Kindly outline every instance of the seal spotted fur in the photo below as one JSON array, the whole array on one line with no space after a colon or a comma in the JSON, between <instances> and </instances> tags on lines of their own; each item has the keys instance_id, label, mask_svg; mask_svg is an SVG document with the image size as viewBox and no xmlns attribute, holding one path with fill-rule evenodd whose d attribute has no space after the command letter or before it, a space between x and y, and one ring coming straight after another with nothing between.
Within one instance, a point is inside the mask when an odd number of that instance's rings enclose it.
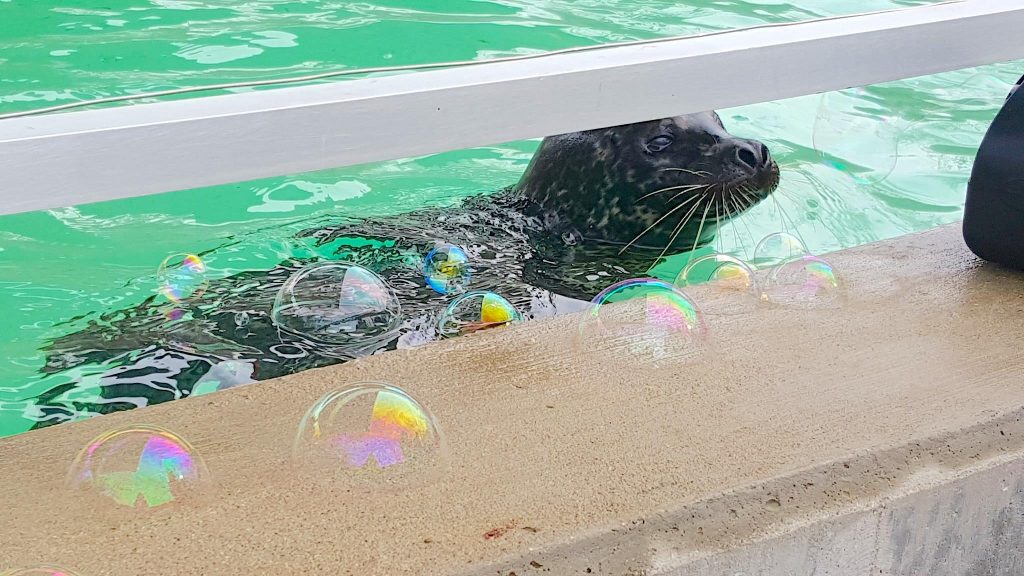
<instances>
[{"instance_id":1,"label":"seal spotted fur","mask_svg":"<svg viewBox=\"0 0 1024 576\"><path fill-rule=\"evenodd\" d=\"M457 208L431 209L337 225L313 225L297 237L325 259L350 261L365 266L385 278L401 300L405 322L380 350L415 345L434 339L436 318L449 299L426 288L417 263L439 239L464 246L473 261L473 289L490 290L505 296L531 319L579 308L603 288L619 280L642 275L663 255L693 249L712 240L717 226L766 198L779 183L779 169L762 143L729 135L716 113L708 112L545 138L518 184L498 193L470 198ZM167 320L167 303L154 296L134 308L101 314L79 331L56 339L47 347L46 373L97 374L87 383L73 380L33 399L41 426L67 420L83 413L110 412L187 396L213 377L223 387L255 377L264 379L345 360L328 354L315 342L274 329L270 316L275 294L288 277L313 259L295 256L267 271L245 272L212 282L200 300L191 304L177 320Z\"/></svg>"}]
</instances>

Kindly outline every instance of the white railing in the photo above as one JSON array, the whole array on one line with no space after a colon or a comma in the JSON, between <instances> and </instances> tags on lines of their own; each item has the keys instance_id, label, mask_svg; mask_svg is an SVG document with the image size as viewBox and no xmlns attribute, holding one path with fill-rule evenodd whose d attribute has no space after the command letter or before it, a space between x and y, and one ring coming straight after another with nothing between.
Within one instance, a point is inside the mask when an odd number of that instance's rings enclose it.
<instances>
[{"instance_id":1,"label":"white railing","mask_svg":"<svg viewBox=\"0 0 1024 576\"><path fill-rule=\"evenodd\" d=\"M425 154L773 100L1024 58L1024 0L966 0L908 9L577 51L535 58L230 95L0 120L0 215L184 189Z\"/></svg>"}]
</instances>

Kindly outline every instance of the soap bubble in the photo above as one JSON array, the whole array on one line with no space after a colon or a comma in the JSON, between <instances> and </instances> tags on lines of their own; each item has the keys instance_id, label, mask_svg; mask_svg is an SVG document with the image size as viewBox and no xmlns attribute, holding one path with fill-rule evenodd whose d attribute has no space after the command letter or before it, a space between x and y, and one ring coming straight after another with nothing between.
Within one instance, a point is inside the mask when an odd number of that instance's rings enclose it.
<instances>
[{"instance_id":1,"label":"soap bubble","mask_svg":"<svg viewBox=\"0 0 1024 576\"><path fill-rule=\"evenodd\" d=\"M708 315L725 315L752 312L760 302L761 290L751 266L741 260L725 254L712 254L698 258L686 266L677 277L674 283L679 288L702 285L700 292L701 309Z\"/></svg>"},{"instance_id":2,"label":"soap bubble","mask_svg":"<svg viewBox=\"0 0 1024 576\"><path fill-rule=\"evenodd\" d=\"M191 390L190 396L199 396L245 384L255 382L255 378L258 374L258 361L226 360L215 364L202 376L196 381Z\"/></svg>"},{"instance_id":3,"label":"soap bubble","mask_svg":"<svg viewBox=\"0 0 1024 576\"><path fill-rule=\"evenodd\" d=\"M522 315L510 302L501 296L492 292L482 291L475 291L464 294L452 301L441 315L438 325L439 333L444 337L452 337L511 323L522 321Z\"/></svg>"},{"instance_id":4,"label":"soap bubble","mask_svg":"<svg viewBox=\"0 0 1024 576\"><path fill-rule=\"evenodd\" d=\"M967 71L960 71L931 78L927 85L947 79L945 86L926 88L922 96L922 107L910 116L916 120L906 124L899 137L897 169L886 179L890 193L881 192L879 198L900 208L905 208L925 204L936 210L956 211L962 209L964 200L964 181L970 178L978 148L1016 79L1016 75L1003 79L985 72L973 74L966 80L956 84L956 78L962 78Z\"/></svg>"},{"instance_id":5,"label":"soap bubble","mask_svg":"<svg viewBox=\"0 0 1024 576\"><path fill-rule=\"evenodd\" d=\"M103 497L112 502L125 507L140 509L154 508L176 502L199 500L208 490L209 474L195 449L184 440L170 431L150 426L131 426L116 429L100 435L81 451L71 468L67 480L70 488L95 497Z\"/></svg>"},{"instance_id":6,"label":"soap bubble","mask_svg":"<svg viewBox=\"0 0 1024 576\"><path fill-rule=\"evenodd\" d=\"M286 281L277 294L272 312L272 321L280 330L320 343L335 347L337 351L354 353L373 348L393 336L402 321L401 308L397 296L383 280L371 271L355 264L340 262L314 263L297 271Z\"/></svg>"},{"instance_id":7,"label":"soap bubble","mask_svg":"<svg viewBox=\"0 0 1024 576\"><path fill-rule=\"evenodd\" d=\"M703 350L707 333L706 325L702 314L684 293L667 282L651 278L638 278L623 281L608 287L592 300L590 309L584 313L577 338L577 344L588 351L595 350L626 354L644 360L693 357Z\"/></svg>"},{"instance_id":8,"label":"soap bubble","mask_svg":"<svg viewBox=\"0 0 1024 576\"><path fill-rule=\"evenodd\" d=\"M962 209L964 201L964 182L969 180L978 150L991 123L991 118L965 118L930 120L912 123L901 136L898 171L888 178L888 185L900 191L898 195L880 196L901 208L930 205L930 209L956 211Z\"/></svg>"},{"instance_id":9,"label":"soap bubble","mask_svg":"<svg viewBox=\"0 0 1024 576\"><path fill-rule=\"evenodd\" d=\"M16 569L0 572L0 576L76 576L75 573L69 570L52 566L42 566L32 568Z\"/></svg>"},{"instance_id":10,"label":"soap bubble","mask_svg":"<svg viewBox=\"0 0 1024 576\"><path fill-rule=\"evenodd\" d=\"M791 259L809 254L809 252L800 240L791 234L784 232L779 232L768 235L755 246L753 261L758 267L771 266Z\"/></svg>"},{"instance_id":11,"label":"soap bubble","mask_svg":"<svg viewBox=\"0 0 1024 576\"><path fill-rule=\"evenodd\" d=\"M943 100L952 108L958 111L989 111L994 114L1002 107L1013 88L1017 77L1004 79L990 73L982 72L973 75L963 82L936 89L936 95Z\"/></svg>"},{"instance_id":12,"label":"soap bubble","mask_svg":"<svg viewBox=\"0 0 1024 576\"><path fill-rule=\"evenodd\" d=\"M206 265L199 256L192 254L174 254L164 259L158 269L157 274L161 287L161 292L170 302L178 303L196 299L202 296L209 284L206 275L207 269Z\"/></svg>"},{"instance_id":13,"label":"soap bubble","mask_svg":"<svg viewBox=\"0 0 1024 576\"><path fill-rule=\"evenodd\" d=\"M873 107L869 93L861 88L824 94L816 116L812 138L814 149L822 162L843 173L857 183L863 185L878 184L893 172L897 161L900 130L895 121L884 109Z\"/></svg>"},{"instance_id":14,"label":"soap bubble","mask_svg":"<svg viewBox=\"0 0 1024 576\"><path fill-rule=\"evenodd\" d=\"M802 256L790 260L774 268L767 283L766 292L768 299L774 303L789 307L804 308L821 308L836 304L841 298L841 284L832 266L824 260L815 256Z\"/></svg>"},{"instance_id":15,"label":"soap bubble","mask_svg":"<svg viewBox=\"0 0 1024 576\"><path fill-rule=\"evenodd\" d=\"M171 323L176 322L182 319L187 315L187 311L181 308L173 306L164 309L163 314L166 320Z\"/></svg>"},{"instance_id":16,"label":"soap bubble","mask_svg":"<svg viewBox=\"0 0 1024 576\"><path fill-rule=\"evenodd\" d=\"M428 252L423 262L425 280L428 286L440 294L460 293L465 291L471 276L468 257L461 247L450 244L440 244Z\"/></svg>"},{"instance_id":17,"label":"soap bubble","mask_svg":"<svg viewBox=\"0 0 1024 576\"><path fill-rule=\"evenodd\" d=\"M357 489L386 490L427 484L437 479L443 472L447 463L446 447L432 414L403 390L387 384L367 382L355 384L342 390L329 393L312 406L301 421L293 447L293 460L308 470Z\"/></svg>"}]
</instances>

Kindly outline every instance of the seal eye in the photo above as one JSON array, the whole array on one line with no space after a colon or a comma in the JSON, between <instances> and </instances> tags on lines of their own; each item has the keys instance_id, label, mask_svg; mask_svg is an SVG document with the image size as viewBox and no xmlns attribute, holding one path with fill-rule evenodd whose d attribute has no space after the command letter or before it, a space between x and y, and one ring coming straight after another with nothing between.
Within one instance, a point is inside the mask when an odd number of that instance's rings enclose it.
<instances>
[{"instance_id":1,"label":"seal eye","mask_svg":"<svg viewBox=\"0 0 1024 576\"><path fill-rule=\"evenodd\" d=\"M666 135L661 135L650 140L647 144L647 149L651 152L662 152L673 143L673 137Z\"/></svg>"}]
</instances>

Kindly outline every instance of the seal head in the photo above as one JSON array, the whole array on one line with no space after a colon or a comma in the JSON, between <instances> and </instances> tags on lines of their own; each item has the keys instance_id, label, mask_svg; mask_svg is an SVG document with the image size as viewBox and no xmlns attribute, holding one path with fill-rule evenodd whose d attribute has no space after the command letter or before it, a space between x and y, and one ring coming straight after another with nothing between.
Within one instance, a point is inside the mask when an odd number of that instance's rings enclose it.
<instances>
[{"instance_id":1,"label":"seal head","mask_svg":"<svg viewBox=\"0 0 1024 576\"><path fill-rule=\"evenodd\" d=\"M527 202L525 212L540 219L546 229L559 234L575 234L586 240L667 251L674 246L689 249L708 242L714 235L717 225L748 210L772 193L779 184L779 169L765 144L729 135L716 112L707 112L545 138L515 189Z\"/></svg>"}]
</instances>

